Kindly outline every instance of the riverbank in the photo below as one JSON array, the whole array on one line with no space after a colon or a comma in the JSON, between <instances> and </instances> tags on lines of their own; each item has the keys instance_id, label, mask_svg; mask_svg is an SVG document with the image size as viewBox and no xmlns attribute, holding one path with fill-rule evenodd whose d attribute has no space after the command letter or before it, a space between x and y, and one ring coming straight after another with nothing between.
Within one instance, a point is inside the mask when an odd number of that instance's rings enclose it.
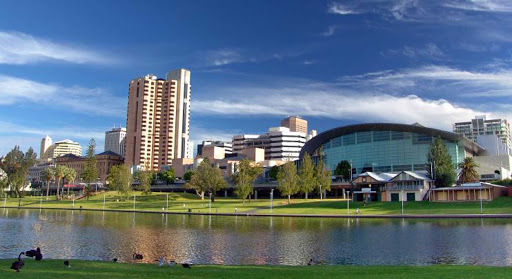
<instances>
[{"instance_id":1,"label":"riverbank","mask_svg":"<svg viewBox=\"0 0 512 279\"><path fill-rule=\"evenodd\" d=\"M196 195L185 193L153 193L149 195L143 195L139 192L135 192L128 197L122 198L117 192L106 192L92 196L89 200L85 199L76 200L68 199L57 201L52 195L47 201L45 197L24 197L20 199L0 199L0 207L40 209L38 208L77 210L94 210L180 214L186 213L203 214L268 216L331 217L392 217L399 218L406 217L417 218L421 217L470 218L481 217L512 218L512 198L506 197L500 197L493 201L484 203L474 202L436 203L424 202L404 202L402 214L402 204L398 202L375 202L365 205L341 199L327 199L323 200L313 199L294 199L290 205L285 199L274 199L271 212L269 199L262 199L247 201L243 205L242 200L234 198L216 198L214 202L210 204L209 200L202 200ZM481 204L484 214L480 214ZM356 208L359 208L359 214L356 214Z\"/></svg>"},{"instance_id":2,"label":"riverbank","mask_svg":"<svg viewBox=\"0 0 512 279\"><path fill-rule=\"evenodd\" d=\"M103 278L167 278L171 276L181 278L347 278L351 277L362 278L508 278L512 276L512 267L466 266L439 265L423 266L354 266L332 265L300 266L233 266L211 265L192 265L192 269L185 269L180 266L172 267L159 267L155 264L135 264L92 261L70 260L71 268L64 267L63 260L45 260L38 262L31 259L26 259L24 268L18 273L9 269L12 259L1 259L0 264L0 273L3 278L94 278L98 279Z\"/></svg>"}]
</instances>

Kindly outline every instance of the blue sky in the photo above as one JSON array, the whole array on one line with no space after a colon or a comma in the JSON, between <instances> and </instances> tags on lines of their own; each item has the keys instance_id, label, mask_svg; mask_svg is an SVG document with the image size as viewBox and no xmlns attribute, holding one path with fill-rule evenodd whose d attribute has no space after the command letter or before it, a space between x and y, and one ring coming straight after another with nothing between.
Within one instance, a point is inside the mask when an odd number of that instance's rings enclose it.
<instances>
[{"instance_id":1,"label":"blue sky","mask_svg":"<svg viewBox=\"0 0 512 279\"><path fill-rule=\"evenodd\" d=\"M310 128L321 131L351 123L374 122L422 123L427 126L450 130L453 122L466 120L480 114L511 119L512 99L512 0L456 0L434 1L403 0L310 1L30 1L3 1L0 13L0 155L6 154L16 143L25 149L32 145L38 152L40 139L48 133L54 140L69 138L80 142L84 147L92 136L98 141L98 151L102 151L104 132L114 126L125 125L128 82L133 78L150 73L163 77L168 70L184 67L192 71L192 103L191 136L196 145L200 140L213 139L225 140L238 133L262 133L288 115L301 115L309 121Z\"/></svg>"}]
</instances>

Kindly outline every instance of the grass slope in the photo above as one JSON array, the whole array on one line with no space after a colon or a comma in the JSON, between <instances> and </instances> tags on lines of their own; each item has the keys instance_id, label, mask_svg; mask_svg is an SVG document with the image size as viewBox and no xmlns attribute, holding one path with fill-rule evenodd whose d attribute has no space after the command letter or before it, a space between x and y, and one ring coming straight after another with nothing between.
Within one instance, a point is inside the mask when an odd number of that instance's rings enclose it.
<instances>
[{"instance_id":1,"label":"grass slope","mask_svg":"<svg viewBox=\"0 0 512 279\"><path fill-rule=\"evenodd\" d=\"M92 278L98 279L103 278L167 278L171 277L180 278L302 278L416 278L510 278L512 274L512 267L463 266L439 265L429 266L299 266L225 266L203 265L193 266L190 270L179 267L170 268L147 264L135 264L71 260L71 268L64 267L62 260L45 260L38 262L27 258L25 266L19 274L9 269L12 260L0 260L0 278Z\"/></svg>"},{"instance_id":2,"label":"grass slope","mask_svg":"<svg viewBox=\"0 0 512 279\"><path fill-rule=\"evenodd\" d=\"M92 197L88 200L84 199L75 201L75 208L82 207L86 209L103 209L103 196L106 200L105 209L120 209L129 210L133 209L133 195L136 195L135 209L142 210L162 211L162 208L166 208L166 193L153 193L146 196L136 191L126 198L121 198L117 192L105 192ZM283 199L275 199L272 214L329 214L343 215L347 214L347 201L339 199L328 199L324 200L312 199L294 199L290 205ZM424 202L406 202L404 208L405 214L480 214L480 202L472 202L436 203ZM249 212L254 213L270 213L269 206L271 202L267 199L260 199L242 204L241 199L231 198L216 198L211 210L212 213L234 213L236 207L239 213ZM186 212L190 209L194 212L210 212L208 199L202 200L196 195L185 193L169 193L169 212ZM354 214L357 207L363 215L372 214L401 214L401 202L373 202L364 207L362 203L356 203L350 202L350 214ZM73 208L72 200L67 199L57 202L52 195L47 202L44 197L41 204L40 197L32 197L28 196L21 199L21 207L40 207ZM491 202L484 202L484 213L493 214L507 213L512 215L512 197L501 197ZM18 199L7 199L6 206L18 206ZM3 197L0 201L0 207L4 205Z\"/></svg>"}]
</instances>

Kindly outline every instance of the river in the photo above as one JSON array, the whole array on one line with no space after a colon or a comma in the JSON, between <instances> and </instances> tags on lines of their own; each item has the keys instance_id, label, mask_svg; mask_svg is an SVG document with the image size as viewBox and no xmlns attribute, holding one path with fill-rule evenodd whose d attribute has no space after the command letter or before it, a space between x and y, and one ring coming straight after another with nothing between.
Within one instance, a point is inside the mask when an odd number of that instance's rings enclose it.
<instances>
[{"instance_id":1,"label":"river","mask_svg":"<svg viewBox=\"0 0 512 279\"><path fill-rule=\"evenodd\" d=\"M512 265L512 220L506 219L339 219L317 218L201 216L55 210L0 209L0 258L15 258L19 252L40 246L46 258L105 260L117 258L121 261L132 261L133 252L144 254L144 262L152 262L162 256L181 262L198 264L261 265L265 264L296 265L306 264L310 258L321 264L385 265L466 264L489 265Z\"/></svg>"}]
</instances>

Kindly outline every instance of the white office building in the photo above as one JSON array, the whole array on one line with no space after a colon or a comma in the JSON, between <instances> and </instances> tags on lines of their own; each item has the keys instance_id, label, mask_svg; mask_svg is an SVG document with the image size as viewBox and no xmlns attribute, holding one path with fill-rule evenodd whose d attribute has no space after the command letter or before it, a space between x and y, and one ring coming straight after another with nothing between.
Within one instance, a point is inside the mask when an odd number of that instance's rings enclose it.
<instances>
[{"instance_id":1,"label":"white office building","mask_svg":"<svg viewBox=\"0 0 512 279\"><path fill-rule=\"evenodd\" d=\"M297 132L291 132L289 128L285 127L276 127L268 129L269 131L261 135L237 135L233 137L233 152L238 153L244 149L254 147L263 148L265 151L265 160L286 161L291 161L298 160L300 151L306 141L307 133Z\"/></svg>"},{"instance_id":2,"label":"white office building","mask_svg":"<svg viewBox=\"0 0 512 279\"><path fill-rule=\"evenodd\" d=\"M111 151L116 153L124 157L125 155L125 146L126 132L126 128L113 128L112 130L105 132L105 136L104 151Z\"/></svg>"},{"instance_id":3,"label":"white office building","mask_svg":"<svg viewBox=\"0 0 512 279\"><path fill-rule=\"evenodd\" d=\"M471 121L454 123L453 126L453 132L456 133L461 134L473 141L477 143L477 135L497 135L504 144L510 149L512 149L512 146L510 134L510 125L506 119L486 119L485 115L477 116L473 119Z\"/></svg>"}]
</instances>

